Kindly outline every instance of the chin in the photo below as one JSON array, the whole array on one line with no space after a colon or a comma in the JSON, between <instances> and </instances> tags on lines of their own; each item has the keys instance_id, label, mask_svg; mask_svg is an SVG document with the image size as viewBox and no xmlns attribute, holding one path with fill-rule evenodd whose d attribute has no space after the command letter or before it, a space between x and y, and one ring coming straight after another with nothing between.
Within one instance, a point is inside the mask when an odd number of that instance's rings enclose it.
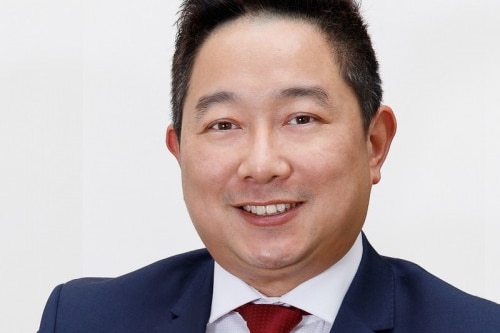
<instances>
[{"instance_id":1,"label":"chin","mask_svg":"<svg viewBox=\"0 0 500 333\"><path fill-rule=\"evenodd\" d=\"M298 262L297 256L290 253L285 253L282 251L269 252L253 253L249 258L248 262L253 266L261 269L274 270L281 269L293 265L297 260Z\"/></svg>"}]
</instances>

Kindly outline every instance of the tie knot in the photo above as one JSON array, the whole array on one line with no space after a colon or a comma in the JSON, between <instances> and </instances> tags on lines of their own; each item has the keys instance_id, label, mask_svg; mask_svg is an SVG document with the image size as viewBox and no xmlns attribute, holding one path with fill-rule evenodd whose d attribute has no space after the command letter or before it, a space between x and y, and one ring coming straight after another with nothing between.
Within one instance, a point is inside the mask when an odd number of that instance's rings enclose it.
<instances>
[{"instance_id":1,"label":"tie knot","mask_svg":"<svg viewBox=\"0 0 500 333\"><path fill-rule=\"evenodd\" d=\"M289 333L293 328L299 324L302 319L302 315L308 314L304 311L294 307L288 307L280 305L266 304L258 304L248 303L235 310L244 318L251 333Z\"/></svg>"}]
</instances>

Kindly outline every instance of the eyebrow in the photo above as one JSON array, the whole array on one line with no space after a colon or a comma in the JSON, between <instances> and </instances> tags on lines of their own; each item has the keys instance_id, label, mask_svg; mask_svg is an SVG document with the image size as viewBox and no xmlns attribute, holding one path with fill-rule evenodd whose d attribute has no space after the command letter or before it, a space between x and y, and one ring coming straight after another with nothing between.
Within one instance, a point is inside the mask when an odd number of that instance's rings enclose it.
<instances>
[{"instance_id":1,"label":"eyebrow","mask_svg":"<svg viewBox=\"0 0 500 333\"><path fill-rule=\"evenodd\" d=\"M304 97L309 98L320 105L327 108L330 106L328 93L323 88L315 86L297 86L284 89L280 91L275 95L279 98L299 98ZM207 112L209 108L216 104L232 103L239 99L235 93L227 91L221 91L203 96L199 99L195 107L196 115L196 120L200 120Z\"/></svg>"},{"instance_id":2,"label":"eyebrow","mask_svg":"<svg viewBox=\"0 0 500 333\"><path fill-rule=\"evenodd\" d=\"M217 92L212 94L206 95L201 97L198 101L195 108L196 112L196 117L198 120L203 117L203 116L213 104L220 104L233 102L237 100L236 94L230 92L224 91L220 91L222 92Z\"/></svg>"},{"instance_id":3,"label":"eyebrow","mask_svg":"<svg viewBox=\"0 0 500 333\"><path fill-rule=\"evenodd\" d=\"M299 86L297 87L293 87L285 89L279 92L279 96L287 98L291 98L304 97L311 99L320 105L324 107L330 107L329 99L329 95L323 88L314 86L308 87L310 86Z\"/></svg>"}]
</instances>

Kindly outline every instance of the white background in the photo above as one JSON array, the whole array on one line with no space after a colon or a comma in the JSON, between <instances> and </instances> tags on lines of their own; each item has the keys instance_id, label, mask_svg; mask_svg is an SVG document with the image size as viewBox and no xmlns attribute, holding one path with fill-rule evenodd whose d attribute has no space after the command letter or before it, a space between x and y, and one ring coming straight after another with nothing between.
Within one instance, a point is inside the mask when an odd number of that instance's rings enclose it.
<instances>
[{"instance_id":1,"label":"white background","mask_svg":"<svg viewBox=\"0 0 500 333\"><path fill-rule=\"evenodd\" d=\"M175 32L174 22L180 1L139 0L0 0L0 288L0 332L36 332L45 301L56 284L81 276L116 276L170 255L202 246L188 218L182 199L177 165L164 146L164 131L169 122L169 70ZM385 91L385 103L393 106L399 121L399 130L385 168L382 183L375 187L365 231L380 253L416 261L430 271L466 291L500 302L500 208L499 143L500 37L500 3L496 0L364 0L363 7L380 61Z\"/></svg>"}]
</instances>

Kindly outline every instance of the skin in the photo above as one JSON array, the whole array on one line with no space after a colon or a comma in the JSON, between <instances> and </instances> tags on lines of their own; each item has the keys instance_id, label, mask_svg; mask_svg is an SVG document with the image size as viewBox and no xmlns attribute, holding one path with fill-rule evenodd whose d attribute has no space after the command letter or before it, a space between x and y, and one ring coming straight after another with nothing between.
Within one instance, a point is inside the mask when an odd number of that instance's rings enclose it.
<instances>
[{"instance_id":1,"label":"skin","mask_svg":"<svg viewBox=\"0 0 500 333\"><path fill-rule=\"evenodd\" d=\"M389 107L381 105L367 132L363 129L359 105L353 92L340 76L331 46L315 26L304 21L273 17L244 17L222 26L212 33L202 46L196 58L183 112L182 137L179 141L171 125L167 131L167 146L176 158L181 168L184 197L190 216L201 238L216 261L227 270L268 296L280 296L334 264L346 254L359 234L365 219L372 185L380 181L380 171L396 129L395 117ZM262 212L267 204L270 215L260 215L245 211L244 207ZM287 203L291 209L281 212Z\"/></svg>"}]
</instances>

